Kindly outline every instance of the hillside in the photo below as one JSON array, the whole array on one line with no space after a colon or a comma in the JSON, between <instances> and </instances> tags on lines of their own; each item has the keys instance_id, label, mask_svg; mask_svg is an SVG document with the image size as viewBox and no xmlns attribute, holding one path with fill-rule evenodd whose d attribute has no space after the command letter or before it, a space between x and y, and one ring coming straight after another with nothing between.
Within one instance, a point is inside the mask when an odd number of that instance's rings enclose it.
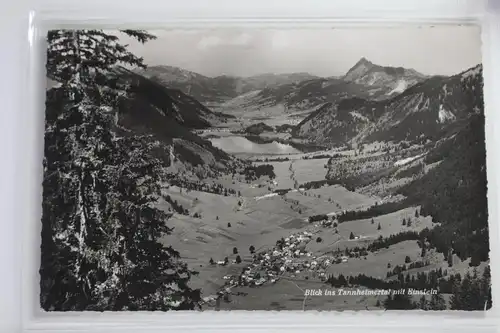
<instances>
[{"instance_id":1,"label":"hillside","mask_svg":"<svg viewBox=\"0 0 500 333\"><path fill-rule=\"evenodd\" d=\"M240 79L244 86L244 89L240 90L243 92L254 90L263 89L280 85L286 85L314 79L318 79L318 77L308 73L300 72L295 73L286 73L280 74L270 73L260 74Z\"/></svg>"},{"instance_id":2,"label":"hillside","mask_svg":"<svg viewBox=\"0 0 500 333\"><path fill-rule=\"evenodd\" d=\"M117 70L121 79L131 85L131 96L120 104L117 124L123 134L130 133L139 133L150 134L161 143L159 150L162 158L171 165L173 159L190 168L197 167L208 171L212 168L221 170L227 168L229 162L234 160L231 156L216 148L209 142L191 132L192 129L202 129L226 121L227 116L213 112L194 99L175 89L169 89L159 84L133 72L121 68Z\"/></svg>"},{"instance_id":3,"label":"hillside","mask_svg":"<svg viewBox=\"0 0 500 333\"><path fill-rule=\"evenodd\" d=\"M247 133L255 135L259 135L263 133L264 132L272 132L274 129L271 127L262 122L248 126L244 131Z\"/></svg>"},{"instance_id":4,"label":"hillside","mask_svg":"<svg viewBox=\"0 0 500 333\"><path fill-rule=\"evenodd\" d=\"M222 104L221 109L244 108L254 112L265 108L280 107L287 112L311 110L325 103L335 103L348 98L361 98L369 100L382 100L390 98L402 92L415 84L424 80L425 76L411 69L379 66L372 63L362 57L343 77L319 78L303 78L303 80L292 83L270 85L266 88L239 96Z\"/></svg>"},{"instance_id":5,"label":"hillside","mask_svg":"<svg viewBox=\"0 0 500 333\"><path fill-rule=\"evenodd\" d=\"M188 95L192 96L201 102L207 104L224 102L245 93L255 90L259 90L280 85L298 82L316 77L307 73L274 74L272 73L261 74L248 77L241 77L222 75L223 76L210 77L176 67L170 66L151 66L146 69L138 71L138 73L159 83L167 87L177 89Z\"/></svg>"},{"instance_id":6,"label":"hillside","mask_svg":"<svg viewBox=\"0 0 500 333\"><path fill-rule=\"evenodd\" d=\"M296 137L305 138L318 143L327 144L337 146L345 144L377 119L385 110L380 103L358 98L344 99L338 103L326 103L299 123L292 131L292 135Z\"/></svg>"},{"instance_id":7,"label":"hillside","mask_svg":"<svg viewBox=\"0 0 500 333\"><path fill-rule=\"evenodd\" d=\"M357 98L348 99L336 104L327 104L301 122L294 131L294 135L320 143L338 144L340 139L344 142L355 139L356 142L392 141L437 140L449 126L459 119L466 117L471 113L478 112L482 105L482 66L480 65L458 74L450 77L432 77L407 89L402 93L387 100L376 101Z\"/></svg>"},{"instance_id":8,"label":"hillside","mask_svg":"<svg viewBox=\"0 0 500 333\"><path fill-rule=\"evenodd\" d=\"M232 117L228 115L212 111L190 95L186 95L180 90L166 87L154 81L128 70L122 68L116 69L123 79L127 80L132 84L132 88L142 100L155 106L161 111L165 112L170 116L175 118L177 122L186 127L193 129L201 129L216 125L225 122Z\"/></svg>"},{"instance_id":9,"label":"hillside","mask_svg":"<svg viewBox=\"0 0 500 333\"><path fill-rule=\"evenodd\" d=\"M354 191L365 194L374 194L384 199L369 213L353 215L352 219L365 218L387 214L409 207L421 206L420 216L432 216L433 221L439 224L426 236L431 244L440 252L447 255L450 248L462 260L472 257L472 264L476 266L479 262L487 260L489 248L488 242L487 183L486 175L484 114L478 113L459 120L439 141L422 146L410 146L401 144L383 149L383 154L372 154L368 152L355 156L329 158L326 177L329 184L340 184Z\"/></svg>"},{"instance_id":10,"label":"hillside","mask_svg":"<svg viewBox=\"0 0 500 333\"><path fill-rule=\"evenodd\" d=\"M236 82L233 77L221 77L215 79L193 72L171 66L151 66L144 70L139 70L138 74L150 79L166 87L179 90L185 94L193 97L202 103L213 101L220 102L236 96L238 94L235 92Z\"/></svg>"},{"instance_id":11,"label":"hillside","mask_svg":"<svg viewBox=\"0 0 500 333\"><path fill-rule=\"evenodd\" d=\"M426 156L424 163L429 164L440 161L439 165L431 170L420 178L399 190L400 193L408 197L411 201L421 205L421 214L432 216L435 221L440 222L441 226L433 230L433 243L444 252L451 247L457 255L462 258L472 257L472 263L488 260L489 247L488 240L487 180L486 175L485 123L483 114L474 114L468 119L461 121L456 132L438 144L435 149Z\"/></svg>"},{"instance_id":12,"label":"hillside","mask_svg":"<svg viewBox=\"0 0 500 333\"><path fill-rule=\"evenodd\" d=\"M382 117L361 136L365 141L414 140L418 138L434 140L439 139L439 133L457 120L466 117L470 114L479 112L483 105L483 92L482 65L478 65L459 74L449 77L434 77L416 85L397 96L385 104L386 111Z\"/></svg>"}]
</instances>

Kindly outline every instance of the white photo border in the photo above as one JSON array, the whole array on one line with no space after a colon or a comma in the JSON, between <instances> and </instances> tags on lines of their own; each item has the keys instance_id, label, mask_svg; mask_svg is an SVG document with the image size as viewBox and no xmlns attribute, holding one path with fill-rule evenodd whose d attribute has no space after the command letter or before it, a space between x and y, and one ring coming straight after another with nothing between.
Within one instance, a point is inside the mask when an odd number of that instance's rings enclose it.
<instances>
[{"instance_id":1,"label":"white photo border","mask_svg":"<svg viewBox=\"0 0 500 333\"><path fill-rule=\"evenodd\" d=\"M483 0L256 0L249 1L227 0L143 0L139 1L109 0L105 1L33 0L26 3L21 1L15 12L10 39L22 39L15 43L18 59L13 63L0 62L1 67L15 66L7 71L10 82L10 110L2 110L1 135L4 143L15 142L15 148L3 147L1 153L13 153L3 161L0 190L4 227L0 235L1 266L0 283L2 290L0 297L1 332L53 332L179 332L186 329L192 332L285 332L322 331L371 332L421 332L425 330L476 333L495 331L499 323L500 277L500 262L495 253L500 253L498 220L500 151L496 145L500 142L500 131L495 131L494 124L500 124L500 97L497 90L500 85L500 2ZM438 312L410 311L353 311L333 312L262 311L135 313L100 313L88 312L46 313L39 309L39 285L41 193L45 96L45 38L47 29L62 28L139 28L143 29L252 27L257 28L311 28L385 26L409 24L476 24L482 26L483 55L489 215L493 308L485 312L444 311Z\"/></svg>"}]
</instances>

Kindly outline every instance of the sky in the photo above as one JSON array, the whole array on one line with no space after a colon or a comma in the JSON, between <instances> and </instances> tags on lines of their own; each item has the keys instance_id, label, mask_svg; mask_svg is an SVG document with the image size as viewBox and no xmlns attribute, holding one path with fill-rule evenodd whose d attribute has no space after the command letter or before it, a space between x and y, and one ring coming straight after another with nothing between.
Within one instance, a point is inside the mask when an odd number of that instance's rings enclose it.
<instances>
[{"instance_id":1,"label":"sky","mask_svg":"<svg viewBox=\"0 0 500 333\"><path fill-rule=\"evenodd\" d=\"M481 62L481 41L480 28L476 26L436 26L380 28L353 28L281 30L264 29L164 30L149 31L158 38L143 45L121 34L122 42L128 43L131 51L144 58L146 64L176 66L208 76L228 75L241 76L249 76L265 73L282 73L305 72L322 77L344 75L362 56L378 65L412 68L426 75L452 75L474 66Z\"/></svg>"}]
</instances>

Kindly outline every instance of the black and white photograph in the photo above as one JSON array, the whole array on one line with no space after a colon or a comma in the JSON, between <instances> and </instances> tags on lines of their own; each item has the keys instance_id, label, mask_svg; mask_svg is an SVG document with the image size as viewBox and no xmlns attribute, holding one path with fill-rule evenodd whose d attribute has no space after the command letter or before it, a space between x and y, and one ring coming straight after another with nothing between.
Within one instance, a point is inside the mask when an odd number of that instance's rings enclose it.
<instances>
[{"instance_id":1,"label":"black and white photograph","mask_svg":"<svg viewBox=\"0 0 500 333\"><path fill-rule=\"evenodd\" d=\"M124 30L51 30L47 36L45 124L41 229L40 306L44 311L226 311L230 310L295 311L459 310L484 311L492 308L489 239L481 29L474 25L406 25L391 27L363 27L275 29L248 28Z\"/></svg>"}]
</instances>

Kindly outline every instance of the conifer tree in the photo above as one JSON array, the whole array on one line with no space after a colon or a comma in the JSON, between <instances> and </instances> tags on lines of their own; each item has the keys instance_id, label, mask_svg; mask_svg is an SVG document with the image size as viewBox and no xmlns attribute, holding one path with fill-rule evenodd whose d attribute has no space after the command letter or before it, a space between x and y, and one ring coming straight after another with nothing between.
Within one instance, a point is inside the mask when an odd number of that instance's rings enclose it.
<instances>
[{"instance_id":1,"label":"conifer tree","mask_svg":"<svg viewBox=\"0 0 500 333\"><path fill-rule=\"evenodd\" d=\"M446 303L442 295L440 294L433 294L429 303L429 310L435 310L433 311L440 310L446 310Z\"/></svg>"},{"instance_id":2,"label":"conifer tree","mask_svg":"<svg viewBox=\"0 0 500 333\"><path fill-rule=\"evenodd\" d=\"M163 246L159 240L173 230L166 225L169 215L153 206L160 194L160 182L163 178L161 163L150 154L156 143L146 136L130 136L123 138L116 136L119 103L128 95L128 83L122 79L117 66L121 64L132 66L144 67L142 59L130 53L117 37L98 30L55 30L48 33L47 76L60 84L47 93L42 222L41 305L46 310L151 310L194 309L198 304L201 292L189 288L187 284L193 272L179 259L179 253L170 247ZM142 42L155 38L143 31L125 30L124 33Z\"/></svg>"},{"instance_id":3,"label":"conifer tree","mask_svg":"<svg viewBox=\"0 0 500 333\"><path fill-rule=\"evenodd\" d=\"M422 295L420 299L418 304L420 309L424 310L428 310L429 308L429 303L426 299L424 295Z\"/></svg>"},{"instance_id":4,"label":"conifer tree","mask_svg":"<svg viewBox=\"0 0 500 333\"><path fill-rule=\"evenodd\" d=\"M489 266L486 266L483 273L480 283L481 289L481 294L483 295L484 301L486 304L485 308L489 310L492 306L492 302L491 283L491 271Z\"/></svg>"},{"instance_id":5,"label":"conifer tree","mask_svg":"<svg viewBox=\"0 0 500 333\"><path fill-rule=\"evenodd\" d=\"M412 302L411 298L408 294L404 293L406 294L399 294L392 296L390 294L384 302L384 308L388 310L406 310L413 309L417 308L417 304L413 302Z\"/></svg>"},{"instance_id":6,"label":"conifer tree","mask_svg":"<svg viewBox=\"0 0 500 333\"><path fill-rule=\"evenodd\" d=\"M448 251L447 260L448 266L451 267L453 266L453 253L451 249Z\"/></svg>"}]
</instances>

